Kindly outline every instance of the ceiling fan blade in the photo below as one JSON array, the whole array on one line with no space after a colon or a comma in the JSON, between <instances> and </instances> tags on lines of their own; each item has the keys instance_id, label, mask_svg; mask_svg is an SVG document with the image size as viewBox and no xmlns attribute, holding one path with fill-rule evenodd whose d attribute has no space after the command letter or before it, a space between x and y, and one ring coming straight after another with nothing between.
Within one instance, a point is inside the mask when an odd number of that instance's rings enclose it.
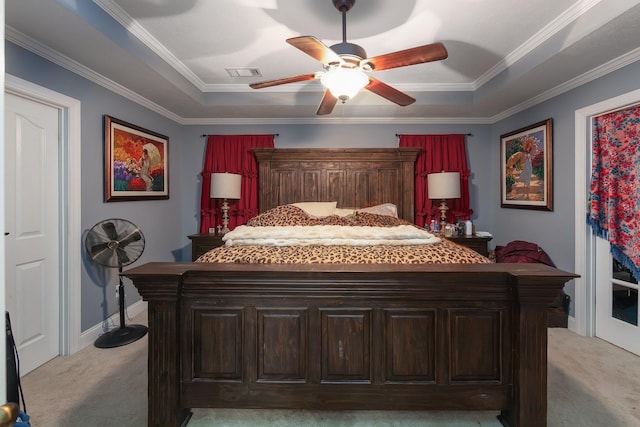
<instances>
[{"instance_id":1,"label":"ceiling fan blade","mask_svg":"<svg viewBox=\"0 0 640 427\"><path fill-rule=\"evenodd\" d=\"M415 102L416 100L408 95L382 82L371 77L369 77L369 84L365 88L370 91L384 98L401 106L406 106L411 104Z\"/></svg>"},{"instance_id":2,"label":"ceiling fan blade","mask_svg":"<svg viewBox=\"0 0 640 427\"><path fill-rule=\"evenodd\" d=\"M323 97L319 106L316 113L318 115L327 115L331 113L338 100L329 90L325 90Z\"/></svg>"},{"instance_id":3,"label":"ceiling fan blade","mask_svg":"<svg viewBox=\"0 0 640 427\"><path fill-rule=\"evenodd\" d=\"M313 36L300 36L298 37L290 38L285 41L317 60L324 64L338 63L342 63L342 58L329 47Z\"/></svg>"},{"instance_id":4,"label":"ceiling fan blade","mask_svg":"<svg viewBox=\"0 0 640 427\"><path fill-rule=\"evenodd\" d=\"M436 61L443 60L448 57L448 52L442 43L438 42L431 44L422 46L386 54L370 58L364 59L360 64L370 64L374 71L385 70L400 67Z\"/></svg>"},{"instance_id":5,"label":"ceiling fan blade","mask_svg":"<svg viewBox=\"0 0 640 427\"><path fill-rule=\"evenodd\" d=\"M249 86L254 89L259 89L274 86L285 84L305 81L312 80L316 78L316 74L305 74L301 75L262 82L252 83Z\"/></svg>"}]
</instances>

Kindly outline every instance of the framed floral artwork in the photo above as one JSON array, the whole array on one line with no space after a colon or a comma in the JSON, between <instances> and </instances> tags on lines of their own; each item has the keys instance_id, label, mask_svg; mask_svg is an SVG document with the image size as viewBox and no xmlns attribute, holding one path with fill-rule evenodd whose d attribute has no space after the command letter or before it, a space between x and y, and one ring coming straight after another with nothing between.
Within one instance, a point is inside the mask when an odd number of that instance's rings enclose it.
<instances>
[{"instance_id":1,"label":"framed floral artwork","mask_svg":"<svg viewBox=\"0 0 640 427\"><path fill-rule=\"evenodd\" d=\"M169 199L168 165L168 137L123 121L104 114L105 173L104 182L104 202Z\"/></svg>"},{"instance_id":2,"label":"framed floral artwork","mask_svg":"<svg viewBox=\"0 0 640 427\"><path fill-rule=\"evenodd\" d=\"M501 167L501 207L553 211L552 140L552 119L550 118L523 128L501 135L500 163Z\"/></svg>"}]
</instances>

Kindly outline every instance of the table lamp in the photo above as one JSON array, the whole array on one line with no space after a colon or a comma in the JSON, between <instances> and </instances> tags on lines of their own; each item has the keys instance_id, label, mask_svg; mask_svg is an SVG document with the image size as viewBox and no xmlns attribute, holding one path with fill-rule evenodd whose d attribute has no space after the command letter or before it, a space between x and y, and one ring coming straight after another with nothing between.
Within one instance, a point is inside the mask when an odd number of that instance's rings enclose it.
<instances>
[{"instance_id":1,"label":"table lamp","mask_svg":"<svg viewBox=\"0 0 640 427\"><path fill-rule=\"evenodd\" d=\"M210 198L223 199L222 210L222 223L223 227L221 231L224 234L230 231L228 227L229 218L228 217L228 211L229 207L228 203L228 199L239 199L241 195L241 175L228 173L212 173L211 175Z\"/></svg>"},{"instance_id":2,"label":"table lamp","mask_svg":"<svg viewBox=\"0 0 640 427\"><path fill-rule=\"evenodd\" d=\"M439 209L441 213L440 229L443 233L447 222L446 215L447 208L446 199L460 198L460 176L459 172L443 172L428 174L427 178L428 184L428 199L441 199L441 201Z\"/></svg>"}]
</instances>

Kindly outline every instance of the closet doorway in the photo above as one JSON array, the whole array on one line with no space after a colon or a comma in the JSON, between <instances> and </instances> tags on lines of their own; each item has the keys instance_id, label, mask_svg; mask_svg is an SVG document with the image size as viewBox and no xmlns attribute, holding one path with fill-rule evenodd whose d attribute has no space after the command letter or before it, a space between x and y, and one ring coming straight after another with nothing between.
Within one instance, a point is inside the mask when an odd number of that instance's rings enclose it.
<instances>
[{"instance_id":1,"label":"closet doorway","mask_svg":"<svg viewBox=\"0 0 640 427\"><path fill-rule=\"evenodd\" d=\"M4 154L5 170L5 292L6 308L10 316L20 362L21 374L26 374L59 354L60 298L60 252L58 190L59 113L57 108L6 92L5 97L5 150Z\"/></svg>"},{"instance_id":2,"label":"closet doorway","mask_svg":"<svg viewBox=\"0 0 640 427\"><path fill-rule=\"evenodd\" d=\"M57 185L56 193L58 246L57 263L57 278L58 288L54 295L48 296L45 304L51 302L58 305L51 321L55 322L58 330L57 337L51 347L56 354L67 355L75 353L81 346L80 292L82 257L81 204L81 128L80 101L14 76L5 74L5 98L11 97L56 111L58 128L57 165L56 177L54 181ZM25 356L24 365L21 364L21 376L41 362L37 357L30 361L30 357ZM38 309L31 294L24 294L29 311ZM27 343L31 335L38 335L37 328L31 328L26 335ZM2 291L7 289L6 277L1 277ZM14 328L19 320L12 317Z\"/></svg>"},{"instance_id":3,"label":"closet doorway","mask_svg":"<svg viewBox=\"0 0 640 427\"><path fill-rule=\"evenodd\" d=\"M578 110L575 114L575 189L584 189L576 192L575 215L575 255L575 272L581 276L575 280L574 319L570 319L569 328L587 336L597 336L631 352L640 355L640 329L638 325L638 284L629 271L611 254L609 244L606 239L594 236L591 228L585 220L589 197L591 176L593 128L593 118L598 116L637 104L640 100L640 89Z\"/></svg>"}]
</instances>

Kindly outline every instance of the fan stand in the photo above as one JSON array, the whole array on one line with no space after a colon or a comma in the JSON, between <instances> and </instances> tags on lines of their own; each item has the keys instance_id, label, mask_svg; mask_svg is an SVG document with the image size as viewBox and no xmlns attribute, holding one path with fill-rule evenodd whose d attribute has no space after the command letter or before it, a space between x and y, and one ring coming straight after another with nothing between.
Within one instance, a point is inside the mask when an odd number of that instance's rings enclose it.
<instances>
[{"instance_id":1,"label":"fan stand","mask_svg":"<svg viewBox=\"0 0 640 427\"><path fill-rule=\"evenodd\" d=\"M119 301L120 327L107 332L96 339L94 346L98 348L112 348L126 345L136 341L144 336L147 332L147 327L142 325L125 325L125 313L124 284L121 276L119 276L119 285L118 289ZM120 267L118 272L122 273L122 268Z\"/></svg>"}]
</instances>

